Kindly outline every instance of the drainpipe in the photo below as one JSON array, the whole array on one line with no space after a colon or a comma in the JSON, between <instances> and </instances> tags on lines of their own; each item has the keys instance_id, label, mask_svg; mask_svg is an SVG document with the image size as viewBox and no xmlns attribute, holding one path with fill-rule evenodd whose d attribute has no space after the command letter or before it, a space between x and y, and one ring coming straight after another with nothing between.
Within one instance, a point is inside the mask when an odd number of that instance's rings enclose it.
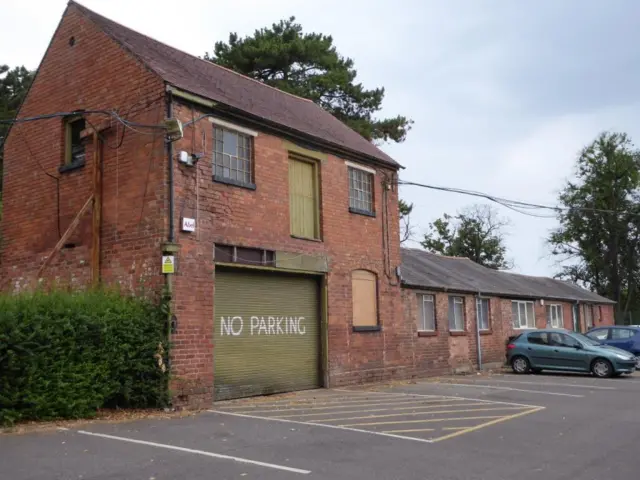
<instances>
[{"instance_id":1,"label":"drainpipe","mask_svg":"<svg viewBox=\"0 0 640 480\"><path fill-rule=\"evenodd\" d=\"M169 189L169 222L168 243L175 243L174 220L174 189L173 146L173 142L167 139L167 148L169 176L168 175ZM173 114L172 101L172 93L169 89L167 93L167 118L172 118Z\"/></svg>"},{"instance_id":2,"label":"drainpipe","mask_svg":"<svg viewBox=\"0 0 640 480\"><path fill-rule=\"evenodd\" d=\"M481 291L476 296L476 303L475 307L476 311L476 331L477 353L478 371L482 371L482 350L480 338L480 324L479 319L478 300L482 300Z\"/></svg>"}]
</instances>

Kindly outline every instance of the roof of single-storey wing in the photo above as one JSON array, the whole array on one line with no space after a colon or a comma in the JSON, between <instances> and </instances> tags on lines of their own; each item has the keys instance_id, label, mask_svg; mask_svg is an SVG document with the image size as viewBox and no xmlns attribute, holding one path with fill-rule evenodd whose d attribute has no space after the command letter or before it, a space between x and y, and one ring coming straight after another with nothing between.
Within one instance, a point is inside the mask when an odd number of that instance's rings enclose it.
<instances>
[{"instance_id":1,"label":"roof of single-storey wing","mask_svg":"<svg viewBox=\"0 0 640 480\"><path fill-rule=\"evenodd\" d=\"M562 300L576 302L610 304L615 302L569 282L546 277L536 277L494 270L480 265L467 258L442 256L417 249L402 249L402 257L401 276L403 285L410 287L458 292L478 293L497 296Z\"/></svg>"},{"instance_id":2,"label":"roof of single-storey wing","mask_svg":"<svg viewBox=\"0 0 640 480\"><path fill-rule=\"evenodd\" d=\"M75 6L80 12L125 49L162 78L169 84L181 89L201 96L258 118L313 138L322 142L396 168L401 166L388 155L312 101L279 90L210 62L183 52L123 26L98 14L71 0L69 4Z\"/></svg>"}]
</instances>

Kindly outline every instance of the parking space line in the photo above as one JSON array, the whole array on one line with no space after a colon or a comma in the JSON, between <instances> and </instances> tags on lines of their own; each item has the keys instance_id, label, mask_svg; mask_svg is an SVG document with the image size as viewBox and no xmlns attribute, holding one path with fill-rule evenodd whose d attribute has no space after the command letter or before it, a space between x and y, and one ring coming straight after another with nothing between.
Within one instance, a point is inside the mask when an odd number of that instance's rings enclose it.
<instances>
[{"instance_id":1,"label":"parking space line","mask_svg":"<svg viewBox=\"0 0 640 480\"><path fill-rule=\"evenodd\" d=\"M329 425L318 423L298 421L286 419L270 417L263 417L238 413L212 410L207 410L207 412L217 414L233 416L244 418L279 422L316 427L321 427L353 432L369 434L407 440L415 441L425 443L432 443L431 440L381 432L366 430L335 425Z\"/></svg>"},{"instance_id":2,"label":"parking space line","mask_svg":"<svg viewBox=\"0 0 640 480\"><path fill-rule=\"evenodd\" d=\"M441 418L418 420L396 421L375 422L367 423L363 423L349 424L339 425L342 427L352 427L375 426L383 425L406 424L429 423L448 421L476 420L479 419L493 419L504 418L504 416L496 415L491 416L479 416L465 417L445 418Z\"/></svg>"},{"instance_id":3,"label":"parking space line","mask_svg":"<svg viewBox=\"0 0 640 480\"><path fill-rule=\"evenodd\" d=\"M350 404L363 402L367 400L366 398L354 399L353 396L340 396L338 397L328 397L320 399L316 398L295 398L271 402L246 402L246 404L239 403L235 404L222 404L223 407L234 410L241 409L249 409L259 407L265 407L265 408L282 406L312 404L319 405ZM424 395L425 398L432 398L435 400L439 400L449 398L448 396L440 395ZM382 399L378 400L374 399L370 399L370 401L386 401ZM371 394L376 394L381 392L367 392ZM330 401L323 401L325 400L332 400Z\"/></svg>"},{"instance_id":4,"label":"parking space line","mask_svg":"<svg viewBox=\"0 0 640 480\"><path fill-rule=\"evenodd\" d=\"M375 415L342 418L326 419L316 420L318 421L327 422L342 421L353 420L394 417L403 416L433 415L439 414L461 413L485 411L518 410L522 410L522 407L498 407L494 408L485 408L469 409L447 410L420 412L404 412L391 414Z\"/></svg>"},{"instance_id":5,"label":"parking space line","mask_svg":"<svg viewBox=\"0 0 640 480\"><path fill-rule=\"evenodd\" d=\"M384 431L384 433L410 433L421 432L434 431L436 430L431 428L427 428L425 429L416 429L398 430L394 430Z\"/></svg>"},{"instance_id":6,"label":"parking space line","mask_svg":"<svg viewBox=\"0 0 640 480\"><path fill-rule=\"evenodd\" d=\"M522 412L516 413L512 415L504 417L497 418L494 420L478 425L454 432L450 434L440 437L432 439L433 443L449 439L468 433L490 426L510 420L532 414L545 409L547 407L540 407L532 409Z\"/></svg>"},{"instance_id":7,"label":"parking space line","mask_svg":"<svg viewBox=\"0 0 640 480\"><path fill-rule=\"evenodd\" d=\"M85 435L120 441L154 447L183 452L226 460L230 460L238 463L247 464L284 471L301 474L308 474L312 471L279 465L238 457L182 447L135 439L92 432L80 430L76 432Z\"/></svg>"},{"instance_id":8,"label":"parking space line","mask_svg":"<svg viewBox=\"0 0 640 480\"><path fill-rule=\"evenodd\" d=\"M375 412L388 411L397 411L410 409L415 410L421 409L421 410L438 408L442 408L463 406L486 405L484 404L467 403L457 404L454 402L444 405L436 405L420 406L421 404L413 403L403 407L397 408L387 408L364 410L356 410L333 412L320 412L304 414L284 415L279 415L278 418L294 418L315 416L338 415L346 414ZM274 414L278 412L270 412Z\"/></svg>"},{"instance_id":9,"label":"parking space line","mask_svg":"<svg viewBox=\"0 0 640 480\"><path fill-rule=\"evenodd\" d=\"M466 430L473 427L467 426L463 426L465 427L442 427L441 431L442 430L445 431L451 431ZM482 423L481 425L483 425Z\"/></svg>"},{"instance_id":10,"label":"parking space line","mask_svg":"<svg viewBox=\"0 0 640 480\"><path fill-rule=\"evenodd\" d=\"M590 385L576 384L567 383L545 382L535 382L519 381L503 380L485 379L481 379L477 382L484 381L490 381L499 383L510 384L536 385L553 386L573 388L582 388L600 390L616 390L616 387L610 387Z\"/></svg>"},{"instance_id":11,"label":"parking space line","mask_svg":"<svg viewBox=\"0 0 640 480\"><path fill-rule=\"evenodd\" d=\"M509 391L514 391L530 393L541 394L556 396L561 396L577 398L583 398L584 395L571 394L558 392L553 392L538 390L519 389L517 388L505 387L488 385L484 385L468 383L459 383L439 382L436 384L443 386L457 386L477 388L482 388L495 389Z\"/></svg>"},{"instance_id":12,"label":"parking space line","mask_svg":"<svg viewBox=\"0 0 640 480\"><path fill-rule=\"evenodd\" d=\"M282 406L282 408L275 407L268 409L245 408L241 410L237 409L229 410L240 413L244 412L253 413L268 413L280 411L305 410L303 411L314 410L328 410L344 408L355 408L359 407L376 406L410 405L417 402L434 404L446 402L456 401L452 398L445 398L447 399L435 400L426 400L414 399L390 402L384 401L381 402L365 403L360 402L356 404L330 404L333 406L325 406L317 407L313 404L305 406L300 406L296 405L291 407ZM228 407L220 407L226 411Z\"/></svg>"},{"instance_id":13,"label":"parking space line","mask_svg":"<svg viewBox=\"0 0 640 480\"><path fill-rule=\"evenodd\" d=\"M533 408L539 407L538 405L534 405L511 402L481 399L464 397L455 395L456 396L448 396L442 398L459 399L472 401L483 402L493 404L500 404ZM372 393L376 393L382 395L387 395L409 397L418 397L416 398L425 397L432 397L435 395L427 395L414 393L398 392L387 392L373 391ZM350 391L348 390L340 390L336 389L336 391ZM439 382L438 385L442 385Z\"/></svg>"}]
</instances>

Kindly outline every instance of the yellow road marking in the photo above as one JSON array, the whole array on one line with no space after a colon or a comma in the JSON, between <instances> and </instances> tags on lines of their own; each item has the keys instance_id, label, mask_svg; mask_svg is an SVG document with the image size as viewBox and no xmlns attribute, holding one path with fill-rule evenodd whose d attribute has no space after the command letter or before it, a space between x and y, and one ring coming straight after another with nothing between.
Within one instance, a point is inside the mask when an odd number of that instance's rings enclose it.
<instances>
[{"instance_id":1,"label":"yellow road marking","mask_svg":"<svg viewBox=\"0 0 640 480\"><path fill-rule=\"evenodd\" d=\"M431 438L432 442L437 442L455 437L478 430L482 428L486 427L510 420L520 417L528 415L545 409L545 407L538 407L526 411L517 413L512 415L501 417L491 421L472 427L462 430L440 437L432 439Z\"/></svg>"},{"instance_id":2,"label":"yellow road marking","mask_svg":"<svg viewBox=\"0 0 640 480\"><path fill-rule=\"evenodd\" d=\"M492 419L496 419L505 418L502 416L498 416L494 415L492 416L485 416L465 417L443 418L420 420L398 421L384 422L364 423L348 424L338 425L341 427L369 426L387 425L417 423L429 423L434 422L455 421L470 420L485 419L489 418Z\"/></svg>"},{"instance_id":3,"label":"yellow road marking","mask_svg":"<svg viewBox=\"0 0 640 480\"><path fill-rule=\"evenodd\" d=\"M483 411L513 410L522 410L522 407L495 407L491 408L464 409L452 410L446 410L422 412L411 412L407 413L405 412L392 414L376 415L343 418L327 419L321 419L316 421L324 422L367 419L380 418L386 418L396 416L405 416L428 415L440 414L457 413L463 413Z\"/></svg>"},{"instance_id":4,"label":"yellow road marking","mask_svg":"<svg viewBox=\"0 0 640 480\"><path fill-rule=\"evenodd\" d=\"M278 418L292 418L316 416L322 416L340 414L362 413L371 412L376 412L395 411L411 409L417 410L418 409L428 409L448 407L471 406L482 406L487 404L479 403L466 403L458 404L452 403L454 404L438 405L419 406L421 405L408 405L403 407L393 408L385 408L365 410L355 410L335 412L321 412L304 414L284 415L279 415Z\"/></svg>"},{"instance_id":5,"label":"yellow road marking","mask_svg":"<svg viewBox=\"0 0 640 480\"><path fill-rule=\"evenodd\" d=\"M304 409L314 408L318 405L328 405L325 407L317 407L320 408L340 408L346 405L355 407L361 405L387 405L402 404L414 402L423 403L434 403L459 400L454 397L442 397L437 399L407 398L399 398L395 401L391 402L389 397L382 399L378 397L378 400L372 399L366 403L364 399L359 400L338 402L317 402L309 401L305 403L296 401L292 402L276 404L271 405L258 403L252 406L247 405L237 406L220 406L218 410L231 411L237 411L244 410L253 412L266 411L273 409L301 410Z\"/></svg>"},{"instance_id":6,"label":"yellow road marking","mask_svg":"<svg viewBox=\"0 0 640 480\"><path fill-rule=\"evenodd\" d=\"M415 429L399 430L395 430L383 431L383 433L402 433L421 432L432 431L436 430L431 428L427 428L425 429Z\"/></svg>"}]
</instances>

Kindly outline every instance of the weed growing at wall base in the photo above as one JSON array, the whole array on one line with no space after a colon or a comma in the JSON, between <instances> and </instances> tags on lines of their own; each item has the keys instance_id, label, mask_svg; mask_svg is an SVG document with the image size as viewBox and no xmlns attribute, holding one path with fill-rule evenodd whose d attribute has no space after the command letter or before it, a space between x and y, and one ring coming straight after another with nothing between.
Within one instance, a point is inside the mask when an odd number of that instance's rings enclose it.
<instances>
[{"instance_id":1,"label":"weed growing at wall base","mask_svg":"<svg viewBox=\"0 0 640 480\"><path fill-rule=\"evenodd\" d=\"M81 292L66 292L62 291L27 293L14 296L0 295L0 424L10 424L20 420L91 417L99 407L131 408L162 407L168 402L168 373L164 367L168 354L166 316L161 307L144 298L127 296L111 291L97 290Z\"/></svg>"}]
</instances>

